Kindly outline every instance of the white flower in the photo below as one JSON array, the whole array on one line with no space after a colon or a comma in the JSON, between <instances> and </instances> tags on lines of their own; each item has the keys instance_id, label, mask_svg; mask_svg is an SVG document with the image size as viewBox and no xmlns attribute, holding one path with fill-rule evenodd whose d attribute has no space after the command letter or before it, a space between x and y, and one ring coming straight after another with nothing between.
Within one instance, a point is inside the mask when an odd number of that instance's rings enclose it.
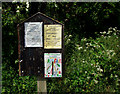
<instances>
[{"instance_id":1,"label":"white flower","mask_svg":"<svg viewBox=\"0 0 120 94\"><path fill-rule=\"evenodd\" d=\"M112 53L110 52L114 52L114 50L110 50L109 52Z\"/></svg>"},{"instance_id":2,"label":"white flower","mask_svg":"<svg viewBox=\"0 0 120 94\"><path fill-rule=\"evenodd\" d=\"M117 27L114 28L117 29Z\"/></svg>"},{"instance_id":3,"label":"white flower","mask_svg":"<svg viewBox=\"0 0 120 94\"><path fill-rule=\"evenodd\" d=\"M57 4L55 4L55 7L57 7Z\"/></svg>"},{"instance_id":4,"label":"white flower","mask_svg":"<svg viewBox=\"0 0 120 94\"><path fill-rule=\"evenodd\" d=\"M75 59L72 60L75 61Z\"/></svg>"},{"instance_id":5,"label":"white flower","mask_svg":"<svg viewBox=\"0 0 120 94\"><path fill-rule=\"evenodd\" d=\"M77 47L81 46L77 44L76 44Z\"/></svg>"},{"instance_id":6,"label":"white flower","mask_svg":"<svg viewBox=\"0 0 120 94\"><path fill-rule=\"evenodd\" d=\"M85 41L88 39L84 38L84 42Z\"/></svg>"},{"instance_id":7,"label":"white flower","mask_svg":"<svg viewBox=\"0 0 120 94\"><path fill-rule=\"evenodd\" d=\"M106 34L106 31L104 31L103 34Z\"/></svg>"},{"instance_id":8,"label":"white flower","mask_svg":"<svg viewBox=\"0 0 120 94\"><path fill-rule=\"evenodd\" d=\"M27 7L26 5L26 11L28 11L29 6L29 2L26 2Z\"/></svg>"},{"instance_id":9,"label":"white flower","mask_svg":"<svg viewBox=\"0 0 120 94\"><path fill-rule=\"evenodd\" d=\"M101 70L100 68L100 72L103 72L102 68Z\"/></svg>"},{"instance_id":10,"label":"white flower","mask_svg":"<svg viewBox=\"0 0 120 94\"><path fill-rule=\"evenodd\" d=\"M109 34L113 31L108 31L107 34Z\"/></svg>"},{"instance_id":11,"label":"white flower","mask_svg":"<svg viewBox=\"0 0 120 94\"><path fill-rule=\"evenodd\" d=\"M113 34L116 35L116 33Z\"/></svg>"},{"instance_id":12,"label":"white flower","mask_svg":"<svg viewBox=\"0 0 120 94\"><path fill-rule=\"evenodd\" d=\"M20 12L18 9L16 12Z\"/></svg>"},{"instance_id":13,"label":"white flower","mask_svg":"<svg viewBox=\"0 0 120 94\"><path fill-rule=\"evenodd\" d=\"M90 65L93 66L93 64Z\"/></svg>"},{"instance_id":14,"label":"white flower","mask_svg":"<svg viewBox=\"0 0 120 94\"><path fill-rule=\"evenodd\" d=\"M96 80L94 80L97 85L98 81Z\"/></svg>"},{"instance_id":15,"label":"white flower","mask_svg":"<svg viewBox=\"0 0 120 94\"><path fill-rule=\"evenodd\" d=\"M97 68L98 66L99 65L94 66Z\"/></svg>"},{"instance_id":16,"label":"white flower","mask_svg":"<svg viewBox=\"0 0 120 94\"><path fill-rule=\"evenodd\" d=\"M97 68L97 71L101 70L99 69L101 68Z\"/></svg>"},{"instance_id":17,"label":"white flower","mask_svg":"<svg viewBox=\"0 0 120 94\"><path fill-rule=\"evenodd\" d=\"M64 37L67 38L67 35Z\"/></svg>"},{"instance_id":18,"label":"white flower","mask_svg":"<svg viewBox=\"0 0 120 94\"><path fill-rule=\"evenodd\" d=\"M99 63L100 62L95 63L98 65Z\"/></svg>"},{"instance_id":19,"label":"white flower","mask_svg":"<svg viewBox=\"0 0 120 94\"><path fill-rule=\"evenodd\" d=\"M98 43L94 41L95 44L99 44Z\"/></svg>"},{"instance_id":20,"label":"white flower","mask_svg":"<svg viewBox=\"0 0 120 94\"><path fill-rule=\"evenodd\" d=\"M108 58L111 59L110 55Z\"/></svg>"},{"instance_id":21,"label":"white flower","mask_svg":"<svg viewBox=\"0 0 120 94\"><path fill-rule=\"evenodd\" d=\"M90 46L93 46L91 45L93 44L89 43Z\"/></svg>"},{"instance_id":22,"label":"white flower","mask_svg":"<svg viewBox=\"0 0 120 94\"><path fill-rule=\"evenodd\" d=\"M87 79L90 79L90 77L87 77Z\"/></svg>"},{"instance_id":23,"label":"white flower","mask_svg":"<svg viewBox=\"0 0 120 94\"><path fill-rule=\"evenodd\" d=\"M12 3L17 2L17 0L13 0Z\"/></svg>"},{"instance_id":24,"label":"white flower","mask_svg":"<svg viewBox=\"0 0 120 94\"><path fill-rule=\"evenodd\" d=\"M89 43L86 43L86 45L89 45Z\"/></svg>"},{"instance_id":25,"label":"white flower","mask_svg":"<svg viewBox=\"0 0 120 94\"><path fill-rule=\"evenodd\" d=\"M78 50L82 49L82 47L79 47Z\"/></svg>"},{"instance_id":26,"label":"white flower","mask_svg":"<svg viewBox=\"0 0 120 94\"><path fill-rule=\"evenodd\" d=\"M17 10L18 9L21 7L17 6Z\"/></svg>"},{"instance_id":27,"label":"white flower","mask_svg":"<svg viewBox=\"0 0 120 94\"><path fill-rule=\"evenodd\" d=\"M87 73L87 71L84 72Z\"/></svg>"},{"instance_id":28,"label":"white flower","mask_svg":"<svg viewBox=\"0 0 120 94\"><path fill-rule=\"evenodd\" d=\"M112 56L113 56L117 53L113 53Z\"/></svg>"},{"instance_id":29,"label":"white flower","mask_svg":"<svg viewBox=\"0 0 120 94\"><path fill-rule=\"evenodd\" d=\"M117 29L113 28L114 31Z\"/></svg>"},{"instance_id":30,"label":"white flower","mask_svg":"<svg viewBox=\"0 0 120 94\"><path fill-rule=\"evenodd\" d=\"M19 9L21 7L17 6L17 11L15 12L20 12Z\"/></svg>"},{"instance_id":31,"label":"white flower","mask_svg":"<svg viewBox=\"0 0 120 94\"><path fill-rule=\"evenodd\" d=\"M118 77L116 74L115 77Z\"/></svg>"},{"instance_id":32,"label":"white flower","mask_svg":"<svg viewBox=\"0 0 120 94\"><path fill-rule=\"evenodd\" d=\"M26 10L27 11L28 11L27 7Z\"/></svg>"},{"instance_id":33,"label":"white flower","mask_svg":"<svg viewBox=\"0 0 120 94\"><path fill-rule=\"evenodd\" d=\"M87 39L88 38L85 38L81 39L81 41L86 41Z\"/></svg>"},{"instance_id":34,"label":"white flower","mask_svg":"<svg viewBox=\"0 0 120 94\"><path fill-rule=\"evenodd\" d=\"M69 35L70 38L72 35Z\"/></svg>"},{"instance_id":35,"label":"white flower","mask_svg":"<svg viewBox=\"0 0 120 94\"><path fill-rule=\"evenodd\" d=\"M113 28L111 27L107 30L111 30Z\"/></svg>"},{"instance_id":36,"label":"white flower","mask_svg":"<svg viewBox=\"0 0 120 94\"><path fill-rule=\"evenodd\" d=\"M70 39L67 40L70 41Z\"/></svg>"},{"instance_id":37,"label":"white flower","mask_svg":"<svg viewBox=\"0 0 120 94\"><path fill-rule=\"evenodd\" d=\"M70 39L66 39L68 40L65 42L69 43Z\"/></svg>"},{"instance_id":38,"label":"white flower","mask_svg":"<svg viewBox=\"0 0 120 94\"><path fill-rule=\"evenodd\" d=\"M86 51L86 50L87 49L83 50Z\"/></svg>"}]
</instances>

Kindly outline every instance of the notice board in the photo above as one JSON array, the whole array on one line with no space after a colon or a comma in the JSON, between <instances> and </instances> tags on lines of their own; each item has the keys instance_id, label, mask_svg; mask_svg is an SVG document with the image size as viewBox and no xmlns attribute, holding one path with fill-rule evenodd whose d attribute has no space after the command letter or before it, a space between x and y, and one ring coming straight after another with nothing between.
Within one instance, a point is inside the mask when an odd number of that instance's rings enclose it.
<instances>
[{"instance_id":1,"label":"notice board","mask_svg":"<svg viewBox=\"0 0 120 94\"><path fill-rule=\"evenodd\" d=\"M50 78L55 77L60 78L58 77L63 77L64 63L64 25L57 21L39 12L30 17L26 20L17 25L18 31L18 50L19 68L19 75L22 76L38 76L42 78Z\"/></svg>"}]
</instances>

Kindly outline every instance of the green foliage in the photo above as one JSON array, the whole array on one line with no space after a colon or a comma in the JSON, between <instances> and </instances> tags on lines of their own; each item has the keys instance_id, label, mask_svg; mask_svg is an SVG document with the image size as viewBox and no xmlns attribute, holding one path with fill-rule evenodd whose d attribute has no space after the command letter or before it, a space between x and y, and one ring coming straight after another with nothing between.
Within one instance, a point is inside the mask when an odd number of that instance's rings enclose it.
<instances>
[{"instance_id":1,"label":"green foliage","mask_svg":"<svg viewBox=\"0 0 120 94\"><path fill-rule=\"evenodd\" d=\"M72 53L70 58L67 57L70 54L68 53L67 53L66 57L66 64L67 66L65 71L65 75L64 79L60 81L56 80L52 81L52 86L50 83L48 87L48 88L50 92L53 91L60 92L62 87L62 92L120 92L119 86L120 88L120 81L119 83L120 78L119 69L120 61L120 57L119 53L120 49L119 50L120 44L119 46L120 42L120 31L115 28L109 28L108 32L100 32L101 34L98 38L94 39L90 38L91 39L83 38L82 37L81 41L77 42L77 38L74 42L77 44L75 44L75 48ZM71 46L72 40L69 39L73 37L72 35L69 35L66 40L66 46L70 49L72 50L74 48L69 48L69 43ZM63 87L60 86L62 85Z\"/></svg>"},{"instance_id":2,"label":"green foliage","mask_svg":"<svg viewBox=\"0 0 120 94\"><path fill-rule=\"evenodd\" d=\"M37 82L36 81L36 77L31 77L27 76L23 77L19 77L18 72L19 71L15 71L11 66L7 65L7 63L3 63L2 66L2 93L12 94L10 93L15 94L21 93L24 94L22 93L26 94L36 92L36 88L38 88L36 86Z\"/></svg>"},{"instance_id":3,"label":"green foliage","mask_svg":"<svg viewBox=\"0 0 120 94\"><path fill-rule=\"evenodd\" d=\"M3 40L2 59L3 63L2 61L2 93L9 94L16 94L20 93L25 94L36 92L36 77L26 77L28 76L23 77L19 77L18 72L18 55L17 57L18 52L16 51L18 51L17 47L18 49L17 42L18 44L17 31L17 24L21 22L21 20L25 19L26 16L28 16L20 13L23 12L25 8L25 3L21 4L15 4L9 3L8 2L9 6L13 6L12 7L8 7L6 3L3 3L2 22L2 34L3 34L2 38ZM21 6L22 8L17 7L17 6ZM27 15L27 12L26 13Z\"/></svg>"},{"instance_id":4,"label":"green foliage","mask_svg":"<svg viewBox=\"0 0 120 94\"><path fill-rule=\"evenodd\" d=\"M118 3L81 3L75 2L71 3L67 2L51 3L36 3L2 3L2 34L3 41L2 46L2 86L2 93L6 93L11 94L21 93L26 94L35 92L37 87L36 82L36 77L27 77L29 76L21 77L18 76L18 58L17 54L18 49L17 44L18 46L17 31L17 24L39 11L59 21L65 25L64 36L65 34L65 63L65 72L63 79L47 79L47 88L48 93L53 92L91 92L120 92L120 72L119 68L120 64L120 36L120 32L115 28L109 28L110 27L116 27L120 28L120 2ZM109 30L107 31L108 27Z\"/></svg>"}]
</instances>

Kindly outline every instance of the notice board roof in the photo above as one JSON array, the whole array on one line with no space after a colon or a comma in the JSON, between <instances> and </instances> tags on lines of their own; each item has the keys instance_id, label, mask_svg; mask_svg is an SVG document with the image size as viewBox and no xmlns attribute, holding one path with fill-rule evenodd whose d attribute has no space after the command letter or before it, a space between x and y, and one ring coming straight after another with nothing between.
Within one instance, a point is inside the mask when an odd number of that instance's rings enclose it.
<instances>
[{"instance_id":1,"label":"notice board roof","mask_svg":"<svg viewBox=\"0 0 120 94\"><path fill-rule=\"evenodd\" d=\"M60 22L50 17L49 17L46 15L40 12L37 12L37 13L33 15L27 19L22 22L18 24L18 26L22 24L24 24L24 22L39 22L37 21L44 22L46 24L56 24L65 25Z\"/></svg>"}]
</instances>

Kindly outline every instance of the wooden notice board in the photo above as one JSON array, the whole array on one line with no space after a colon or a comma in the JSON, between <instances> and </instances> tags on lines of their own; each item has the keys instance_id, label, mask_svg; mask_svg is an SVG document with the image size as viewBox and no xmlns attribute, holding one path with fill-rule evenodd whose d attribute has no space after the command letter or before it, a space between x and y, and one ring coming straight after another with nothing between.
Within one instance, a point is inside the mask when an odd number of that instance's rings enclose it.
<instances>
[{"instance_id":1,"label":"wooden notice board","mask_svg":"<svg viewBox=\"0 0 120 94\"><path fill-rule=\"evenodd\" d=\"M51 77L62 77L63 72L64 68L64 31L64 25L57 21L39 12L38 12L21 23L17 25L18 31L18 49L19 67L19 75L22 76L31 76L33 75L47 78ZM49 71L50 72L45 72L48 71L46 68L48 69L47 67L49 67ZM52 73L52 76L49 75L50 73ZM48 73L49 74L47 76L47 74L44 73ZM51 67L51 71L50 69ZM55 54L52 54L53 53Z\"/></svg>"}]
</instances>

